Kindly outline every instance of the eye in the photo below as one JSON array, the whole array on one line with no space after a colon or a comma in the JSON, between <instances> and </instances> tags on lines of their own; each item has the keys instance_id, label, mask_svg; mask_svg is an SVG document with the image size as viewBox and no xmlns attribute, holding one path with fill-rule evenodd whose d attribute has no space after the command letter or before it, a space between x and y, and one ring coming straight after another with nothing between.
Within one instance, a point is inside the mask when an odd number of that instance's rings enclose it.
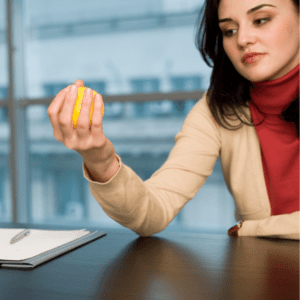
<instances>
[{"instance_id":1,"label":"eye","mask_svg":"<svg viewBox=\"0 0 300 300\"><path fill-rule=\"evenodd\" d=\"M228 37L232 36L229 34L234 34L231 32L237 29L232 29L230 30L225 30L223 33L224 36Z\"/></svg>"},{"instance_id":2,"label":"eye","mask_svg":"<svg viewBox=\"0 0 300 300\"><path fill-rule=\"evenodd\" d=\"M258 19L253 22L259 26L263 25L267 22L271 20L271 18L260 18L262 19ZM234 33L232 32L237 30L235 29L231 29L229 30L225 30L223 33L224 36L227 37L231 37Z\"/></svg>"},{"instance_id":3,"label":"eye","mask_svg":"<svg viewBox=\"0 0 300 300\"><path fill-rule=\"evenodd\" d=\"M270 20L270 18L261 18L263 19L258 19L253 22L256 24L261 25ZM262 21L266 21L262 23L259 22Z\"/></svg>"}]
</instances>

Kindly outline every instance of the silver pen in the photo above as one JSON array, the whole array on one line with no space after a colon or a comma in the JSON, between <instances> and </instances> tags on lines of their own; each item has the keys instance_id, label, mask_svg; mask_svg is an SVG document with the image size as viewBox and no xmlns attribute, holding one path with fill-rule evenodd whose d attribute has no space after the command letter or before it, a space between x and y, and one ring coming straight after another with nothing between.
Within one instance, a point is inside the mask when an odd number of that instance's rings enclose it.
<instances>
[{"instance_id":1,"label":"silver pen","mask_svg":"<svg viewBox=\"0 0 300 300\"><path fill-rule=\"evenodd\" d=\"M28 229L24 229L24 230L15 236L11 239L10 244L13 244L19 241L30 234L30 230Z\"/></svg>"}]
</instances>

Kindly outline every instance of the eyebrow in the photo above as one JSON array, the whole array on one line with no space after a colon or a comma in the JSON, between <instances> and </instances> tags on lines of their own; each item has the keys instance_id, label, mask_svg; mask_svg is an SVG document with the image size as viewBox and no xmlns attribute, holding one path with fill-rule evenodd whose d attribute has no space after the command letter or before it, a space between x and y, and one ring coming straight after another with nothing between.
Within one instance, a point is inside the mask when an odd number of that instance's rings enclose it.
<instances>
[{"instance_id":1,"label":"eyebrow","mask_svg":"<svg viewBox=\"0 0 300 300\"><path fill-rule=\"evenodd\" d=\"M257 6L253 8L248 11L247 10L247 15L249 15L258 10L266 6L276 7L273 5L267 4L263 4L258 6ZM226 18L224 19L220 19L219 22L220 23L234 21L230 18Z\"/></svg>"}]
</instances>

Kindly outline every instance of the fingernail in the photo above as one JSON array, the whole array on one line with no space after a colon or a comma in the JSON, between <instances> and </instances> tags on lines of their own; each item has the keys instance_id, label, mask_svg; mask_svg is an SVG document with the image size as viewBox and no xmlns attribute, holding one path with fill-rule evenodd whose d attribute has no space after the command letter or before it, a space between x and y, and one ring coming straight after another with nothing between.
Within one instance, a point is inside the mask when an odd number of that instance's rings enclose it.
<instances>
[{"instance_id":1,"label":"fingernail","mask_svg":"<svg viewBox=\"0 0 300 300\"><path fill-rule=\"evenodd\" d=\"M76 86L74 85L71 86L71 90L73 93L76 89Z\"/></svg>"}]
</instances>

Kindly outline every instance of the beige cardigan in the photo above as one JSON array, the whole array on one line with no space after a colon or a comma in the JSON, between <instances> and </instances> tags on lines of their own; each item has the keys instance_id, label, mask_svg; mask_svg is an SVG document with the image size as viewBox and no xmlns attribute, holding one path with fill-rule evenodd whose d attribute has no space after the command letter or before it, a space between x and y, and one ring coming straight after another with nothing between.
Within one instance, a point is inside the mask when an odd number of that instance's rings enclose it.
<instances>
[{"instance_id":1,"label":"beige cardigan","mask_svg":"<svg viewBox=\"0 0 300 300\"><path fill-rule=\"evenodd\" d=\"M181 131L175 136L175 145L163 166L153 174L151 178L143 182L132 169L123 164L119 155L120 169L106 184L92 181L90 175L83 162L83 174L88 181L92 193L107 215L122 225L129 228L141 236L149 236L161 231L168 225L188 201L192 199L204 183L207 177L211 175L216 160L220 156L223 173L226 184L235 201L236 209L235 214L237 221L242 219L246 220L239 232L239 236L265 236L299 240L299 211L289 214L270 216L270 206L263 171L260 146L258 137L254 127L245 125L235 131L228 130L218 125L212 115L208 106L205 93L202 99L196 103L183 123Z\"/></svg>"}]
</instances>

